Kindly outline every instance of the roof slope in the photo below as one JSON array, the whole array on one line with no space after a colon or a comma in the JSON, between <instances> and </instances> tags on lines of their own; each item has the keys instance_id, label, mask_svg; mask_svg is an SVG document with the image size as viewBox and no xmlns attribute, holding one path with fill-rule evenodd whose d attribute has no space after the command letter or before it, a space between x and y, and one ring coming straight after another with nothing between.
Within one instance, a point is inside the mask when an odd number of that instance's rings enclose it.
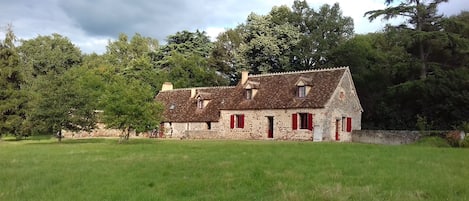
<instances>
[{"instance_id":1,"label":"roof slope","mask_svg":"<svg viewBox=\"0 0 469 201\"><path fill-rule=\"evenodd\" d=\"M245 98L245 89L243 84L239 83L234 87L221 87L195 88L197 96L191 99L191 89L178 89L166 91L160 91L154 99L163 103L164 109L163 117L165 121L176 122L198 122L219 121L220 115L220 110L249 110L272 109L301 108L320 108L324 107L332 96L347 68L342 66L342 68L324 69L294 72L254 75L248 76L247 81L257 89L257 93L253 98L249 100ZM301 98L297 96L297 87L295 84L300 80L311 85L311 90L306 96ZM208 105L202 109L197 108L197 101L196 97L199 96L204 99L210 99Z\"/></svg>"},{"instance_id":2,"label":"roof slope","mask_svg":"<svg viewBox=\"0 0 469 201\"><path fill-rule=\"evenodd\" d=\"M295 72L260 75L249 76L247 81L258 82L259 86L257 94L251 100L247 100L244 95L244 89L240 82L233 91L228 103L223 109L237 110L252 109L274 109L297 108L320 108L324 107L333 94L341 79L345 72L346 68L336 68L332 69L326 69ZM295 84L298 80L307 78L310 79L311 89L307 96L302 98L297 96L297 87Z\"/></svg>"},{"instance_id":3,"label":"roof slope","mask_svg":"<svg viewBox=\"0 0 469 201\"><path fill-rule=\"evenodd\" d=\"M204 98L210 97L209 104L205 108L201 109L197 108L197 98L191 98L191 89L178 89L167 91L161 91L155 98L156 101L160 101L164 107L163 117L165 121L178 122L217 122L220 116L219 111L226 97L228 97L233 89L233 87L216 87L211 88L196 88L196 95L199 95Z\"/></svg>"}]
</instances>

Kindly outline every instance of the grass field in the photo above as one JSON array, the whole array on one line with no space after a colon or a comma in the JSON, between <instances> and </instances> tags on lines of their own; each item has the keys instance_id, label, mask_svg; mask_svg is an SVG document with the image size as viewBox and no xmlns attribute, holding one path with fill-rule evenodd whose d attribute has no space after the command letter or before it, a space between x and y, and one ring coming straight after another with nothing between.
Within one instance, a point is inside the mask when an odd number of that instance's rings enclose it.
<instances>
[{"instance_id":1,"label":"grass field","mask_svg":"<svg viewBox=\"0 0 469 201\"><path fill-rule=\"evenodd\" d=\"M101 139L86 139L82 140L66 140L60 144L52 140L0 141L0 201L16 200L139 200L321 200L469 200L469 149L443 148L410 145L402 146L387 146L345 143L324 143L269 141L177 141L141 139L132 139L126 144L118 144L117 140Z\"/></svg>"}]
</instances>

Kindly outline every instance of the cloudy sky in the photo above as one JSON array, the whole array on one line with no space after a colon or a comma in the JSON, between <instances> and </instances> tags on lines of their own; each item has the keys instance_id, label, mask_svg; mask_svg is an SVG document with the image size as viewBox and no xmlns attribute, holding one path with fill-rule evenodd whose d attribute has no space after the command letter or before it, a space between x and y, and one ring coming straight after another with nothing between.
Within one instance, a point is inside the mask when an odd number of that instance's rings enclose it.
<instances>
[{"instance_id":1,"label":"cloudy sky","mask_svg":"<svg viewBox=\"0 0 469 201\"><path fill-rule=\"evenodd\" d=\"M25 39L30 39L40 35L49 35L53 33L58 33L68 38L85 53L103 53L109 40L113 40L120 33L125 33L130 36L137 33L157 39L163 44L167 36L183 30L195 31L197 29L206 31L213 38L226 28L232 28L245 21L249 13L265 14L269 12L273 6L287 5L291 7L293 0L151 0L43 0L39 1L33 0L0 0L0 39L4 38L4 29L7 24L12 24L14 31L18 38ZM331 5L338 1L345 17L350 15L354 20L356 33L365 33L379 31L386 23L378 19L371 23L362 15L367 11L384 8L384 0L308 0L309 5L316 9L326 3ZM465 0L450 0L449 3L443 3L438 10L447 15L459 14L463 10L469 10L469 3Z\"/></svg>"}]
</instances>

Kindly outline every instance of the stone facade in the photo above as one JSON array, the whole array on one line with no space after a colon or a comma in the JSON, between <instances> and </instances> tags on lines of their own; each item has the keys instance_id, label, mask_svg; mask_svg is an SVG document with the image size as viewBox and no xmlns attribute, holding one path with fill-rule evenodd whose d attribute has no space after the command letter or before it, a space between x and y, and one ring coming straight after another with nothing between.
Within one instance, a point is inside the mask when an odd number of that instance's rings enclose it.
<instances>
[{"instance_id":1,"label":"stone facade","mask_svg":"<svg viewBox=\"0 0 469 201\"><path fill-rule=\"evenodd\" d=\"M292 140L333 141L343 141L348 142L352 141L351 130L361 130L361 117L362 109L348 68L332 69L262 75L249 77L244 72L240 83L236 87L228 88L204 88L180 89L174 90L170 87L166 87L167 91L157 94L156 101L162 101L166 108L166 118L161 130L164 136L172 138L207 139L261 139ZM196 98L202 98L209 97L211 102L206 105L208 109L196 107ZM305 87L304 97L299 97L295 90L299 87ZM249 91L249 95L245 94Z\"/></svg>"}]
</instances>

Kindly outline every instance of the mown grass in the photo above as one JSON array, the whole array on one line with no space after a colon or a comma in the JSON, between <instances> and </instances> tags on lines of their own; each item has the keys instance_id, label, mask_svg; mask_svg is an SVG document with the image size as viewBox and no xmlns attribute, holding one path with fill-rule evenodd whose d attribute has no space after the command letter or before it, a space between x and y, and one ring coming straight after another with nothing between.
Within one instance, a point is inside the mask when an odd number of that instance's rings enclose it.
<instances>
[{"instance_id":1,"label":"mown grass","mask_svg":"<svg viewBox=\"0 0 469 201\"><path fill-rule=\"evenodd\" d=\"M469 200L469 149L441 148L422 146L385 146L360 144L264 141L164 141L149 139L132 139L126 144L118 144L117 140L101 139L85 139L81 140L65 140L60 144L53 140L0 141L0 200L176 200L439 200Z\"/></svg>"}]
</instances>

